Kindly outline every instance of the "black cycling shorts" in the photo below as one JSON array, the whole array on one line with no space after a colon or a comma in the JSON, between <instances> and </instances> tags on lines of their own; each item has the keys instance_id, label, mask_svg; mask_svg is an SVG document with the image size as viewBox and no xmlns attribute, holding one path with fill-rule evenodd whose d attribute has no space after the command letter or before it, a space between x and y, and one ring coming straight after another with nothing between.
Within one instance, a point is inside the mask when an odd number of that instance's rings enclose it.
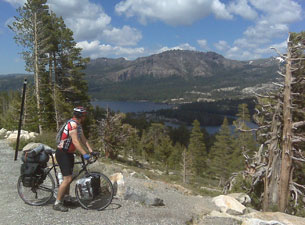
<instances>
[{"instance_id":1,"label":"black cycling shorts","mask_svg":"<svg viewBox=\"0 0 305 225\"><path fill-rule=\"evenodd\" d=\"M64 152L64 151L57 149L55 154L57 162L60 168L61 172L63 175L64 176L69 176L73 174L74 160L74 154Z\"/></svg>"}]
</instances>

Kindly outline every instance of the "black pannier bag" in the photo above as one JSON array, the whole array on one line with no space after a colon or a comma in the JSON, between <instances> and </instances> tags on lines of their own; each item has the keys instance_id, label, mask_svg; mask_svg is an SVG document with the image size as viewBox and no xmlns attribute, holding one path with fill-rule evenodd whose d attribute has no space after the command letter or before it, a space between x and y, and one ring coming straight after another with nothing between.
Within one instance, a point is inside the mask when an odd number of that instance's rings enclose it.
<instances>
[{"instance_id":1,"label":"black pannier bag","mask_svg":"<svg viewBox=\"0 0 305 225\"><path fill-rule=\"evenodd\" d=\"M44 168L47 167L47 163L49 159L49 155L44 151L44 147L45 146L41 145L29 151L23 152L21 159L24 163L21 166L21 174L22 178L23 186L28 187L33 187L42 184L46 176L44 172Z\"/></svg>"},{"instance_id":2,"label":"black pannier bag","mask_svg":"<svg viewBox=\"0 0 305 225\"><path fill-rule=\"evenodd\" d=\"M76 184L80 194L80 197L84 200L92 200L97 196L99 195L101 191L100 182L100 176L97 174L91 174L89 177L85 177L78 180Z\"/></svg>"},{"instance_id":3,"label":"black pannier bag","mask_svg":"<svg viewBox=\"0 0 305 225\"><path fill-rule=\"evenodd\" d=\"M97 174L92 174L91 177L91 182L92 192L93 198L94 198L99 195L101 191L100 182L100 176Z\"/></svg>"}]
</instances>

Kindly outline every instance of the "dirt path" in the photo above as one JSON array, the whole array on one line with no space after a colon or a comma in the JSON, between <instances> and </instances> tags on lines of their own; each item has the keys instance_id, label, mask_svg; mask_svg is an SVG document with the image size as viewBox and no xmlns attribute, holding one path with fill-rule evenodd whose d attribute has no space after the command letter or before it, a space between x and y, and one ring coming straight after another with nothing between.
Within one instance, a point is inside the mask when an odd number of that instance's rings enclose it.
<instances>
[{"instance_id":1,"label":"dirt path","mask_svg":"<svg viewBox=\"0 0 305 225\"><path fill-rule=\"evenodd\" d=\"M52 209L52 203L42 206L31 206L24 203L18 195L16 185L19 174L21 160L14 161L14 150L9 146L5 140L0 140L0 151L1 155L0 162L0 199L1 203L0 214L0 225L22 225L42 224L81 225L88 224L92 225L96 224L113 225L180 225L184 224L200 211L210 211L210 197L204 197L186 196L162 182L150 181L145 181L147 185L142 185L144 181L139 179L131 178L127 179L129 183L143 190L148 186L154 193L164 200L165 206L159 207L153 207L145 206L136 202L123 200L115 198L110 206L105 211L95 211L85 210L81 207L71 208L68 213L57 212Z\"/></svg>"}]
</instances>

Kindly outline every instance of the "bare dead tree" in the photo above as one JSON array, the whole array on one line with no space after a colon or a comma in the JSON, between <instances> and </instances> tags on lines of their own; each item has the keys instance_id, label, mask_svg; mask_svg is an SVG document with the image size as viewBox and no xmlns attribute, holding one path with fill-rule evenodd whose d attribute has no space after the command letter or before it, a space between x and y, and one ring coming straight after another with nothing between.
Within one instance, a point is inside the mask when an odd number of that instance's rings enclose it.
<instances>
[{"instance_id":1,"label":"bare dead tree","mask_svg":"<svg viewBox=\"0 0 305 225\"><path fill-rule=\"evenodd\" d=\"M305 81L305 64L304 60L305 42L305 32L299 34L291 33L288 39L287 55L279 55L285 63L285 69L278 74L285 79L275 84L278 88L276 92L258 96L258 102L257 113L255 117L256 121L259 126L257 133L258 138L262 144L259 152L253 159L253 163L255 170L253 177L253 186L259 182L263 182L264 186L263 201L263 210L265 211L277 206L280 211L284 212L288 210L290 204L289 199L294 200L294 205L303 204L302 200L305 195L305 176L300 172L304 167L305 158L304 154L305 140Z\"/></svg>"}]
</instances>

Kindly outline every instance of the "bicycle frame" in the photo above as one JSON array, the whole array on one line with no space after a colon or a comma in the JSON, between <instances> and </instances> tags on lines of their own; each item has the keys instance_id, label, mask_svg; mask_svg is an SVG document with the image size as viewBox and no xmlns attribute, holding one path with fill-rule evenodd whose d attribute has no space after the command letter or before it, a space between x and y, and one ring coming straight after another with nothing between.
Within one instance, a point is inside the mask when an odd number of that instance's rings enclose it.
<instances>
[{"instance_id":1,"label":"bicycle frame","mask_svg":"<svg viewBox=\"0 0 305 225\"><path fill-rule=\"evenodd\" d=\"M81 158L82 161L74 162L74 165L78 164L82 164L82 168L78 173L78 174L72 176L72 181L74 181L81 173L85 172L85 174L87 174L89 173L87 167L87 166L92 163L88 162L86 163L82 155ZM50 167L48 167L46 174L48 174L54 169L56 184L57 189L60 186L58 177L58 173L56 167L59 167L59 165L55 163L54 157L53 154L49 154L51 155L52 162L52 166Z\"/></svg>"}]
</instances>

